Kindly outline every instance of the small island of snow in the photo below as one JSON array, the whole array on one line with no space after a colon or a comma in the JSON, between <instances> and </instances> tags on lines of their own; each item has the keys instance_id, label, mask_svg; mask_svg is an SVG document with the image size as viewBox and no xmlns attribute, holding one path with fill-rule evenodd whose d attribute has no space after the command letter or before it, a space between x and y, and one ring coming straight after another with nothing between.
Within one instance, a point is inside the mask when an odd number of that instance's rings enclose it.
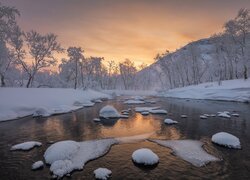
<instances>
[{"instance_id":1,"label":"small island of snow","mask_svg":"<svg viewBox=\"0 0 250 180\"><path fill-rule=\"evenodd\" d=\"M29 150L37 146L41 146L42 144L42 143L35 141L30 141L26 142L14 145L15 146L12 146L10 150L14 151L15 150Z\"/></svg>"},{"instance_id":2,"label":"small island of snow","mask_svg":"<svg viewBox=\"0 0 250 180\"><path fill-rule=\"evenodd\" d=\"M241 149L241 145L239 140L240 139L235 136L231 134L225 132L221 132L214 134L212 137L212 142L229 148L240 149Z\"/></svg>"},{"instance_id":3,"label":"small island of snow","mask_svg":"<svg viewBox=\"0 0 250 180\"><path fill-rule=\"evenodd\" d=\"M177 124L178 122L171 119L165 119L164 122L166 124L172 125L173 124Z\"/></svg>"},{"instance_id":4,"label":"small island of snow","mask_svg":"<svg viewBox=\"0 0 250 180\"><path fill-rule=\"evenodd\" d=\"M108 105L104 106L100 111L99 114L100 118L106 118L104 119L109 118L119 118L123 116L114 108L114 107L110 105Z\"/></svg>"},{"instance_id":5,"label":"small island of snow","mask_svg":"<svg viewBox=\"0 0 250 180\"><path fill-rule=\"evenodd\" d=\"M97 179L103 180L107 180L109 178L112 173L113 172L106 168L99 168L94 171L95 177Z\"/></svg>"},{"instance_id":6,"label":"small island of snow","mask_svg":"<svg viewBox=\"0 0 250 180\"><path fill-rule=\"evenodd\" d=\"M136 163L144 165L153 165L158 163L159 161L159 157L151 150L147 148L142 148L140 149L139 149L133 152L132 156L132 160Z\"/></svg>"}]
</instances>

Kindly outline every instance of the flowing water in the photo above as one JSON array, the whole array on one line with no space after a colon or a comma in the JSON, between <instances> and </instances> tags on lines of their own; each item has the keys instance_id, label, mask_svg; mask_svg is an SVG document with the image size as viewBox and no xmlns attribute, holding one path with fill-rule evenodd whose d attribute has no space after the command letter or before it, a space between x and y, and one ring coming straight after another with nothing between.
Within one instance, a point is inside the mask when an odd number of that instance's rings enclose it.
<instances>
[{"instance_id":1,"label":"flowing water","mask_svg":"<svg viewBox=\"0 0 250 180\"><path fill-rule=\"evenodd\" d=\"M160 106L164 109L168 110L169 115L153 115L143 116L133 110L128 119L122 119L115 121L100 123L93 122L93 118L98 117L99 110L106 104L111 104L120 111L130 107L133 109L137 105L125 105L121 99L110 100L97 104L93 107L85 108L71 113L44 118L37 118L27 117L22 119L5 122L0 123L0 180L33 179L50 179L51 176L48 165L41 170L32 171L31 166L35 161L43 160L44 151L50 146L49 141L71 140L80 141L110 137L120 137L136 135L153 132L156 133L150 138L165 139L190 139L199 140L205 143L203 147L206 151L224 160L217 162L213 162L203 167L196 167L189 163L173 155L171 150L148 141L116 145L112 146L109 152L104 156L87 163L82 171L76 171L71 174L71 177L64 177L64 179L94 179L93 171L99 167L106 167L112 171L112 179L220 179L250 179L250 108L249 104L227 102L209 101L187 100L156 98L157 104L145 104L139 106ZM153 168L144 168L135 166L131 159L132 152L143 147L149 148L159 156L160 160L159 164ZM221 147L211 143L211 136L216 133L223 131L228 132L240 138L242 150L234 150ZM11 145L31 140L36 140L42 142L42 146L25 152L21 151L9 151ZM207 119L199 119L200 114L215 114L219 111L227 111L240 113L240 117L233 117L230 119L215 117L211 117ZM179 121L179 124L170 126L163 123L166 117ZM183 114L188 115L185 119L179 116Z\"/></svg>"}]
</instances>

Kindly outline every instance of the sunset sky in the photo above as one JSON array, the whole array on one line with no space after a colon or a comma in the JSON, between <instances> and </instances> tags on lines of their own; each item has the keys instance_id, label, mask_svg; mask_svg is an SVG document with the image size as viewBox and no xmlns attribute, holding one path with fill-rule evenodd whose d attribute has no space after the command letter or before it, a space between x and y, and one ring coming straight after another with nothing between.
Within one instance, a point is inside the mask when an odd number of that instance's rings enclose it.
<instances>
[{"instance_id":1,"label":"sunset sky","mask_svg":"<svg viewBox=\"0 0 250 180\"><path fill-rule=\"evenodd\" d=\"M45 33L52 32L58 35L60 42L64 48L71 46L81 46L85 51L85 56L101 56L108 60L122 61L126 58L133 60L137 65L143 62L149 64L153 62L153 58L159 52L163 52L167 49L172 51L182 46L191 41L207 37L221 30L224 22L235 16L240 8L250 8L250 0L0 0L5 5L9 5L14 6L20 10L21 16L18 20L22 28L26 31L33 29L41 33Z\"/></svg>"}]
</instances>

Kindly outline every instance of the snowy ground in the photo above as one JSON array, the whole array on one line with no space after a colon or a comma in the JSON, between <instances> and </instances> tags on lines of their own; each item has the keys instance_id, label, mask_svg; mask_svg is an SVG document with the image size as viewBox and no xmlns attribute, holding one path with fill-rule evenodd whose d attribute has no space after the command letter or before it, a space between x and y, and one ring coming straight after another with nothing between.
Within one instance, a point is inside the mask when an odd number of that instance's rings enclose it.
<instances>
[{"instance_id":1,"label":"snowy ground","mask_svg":"<svg viewBox=\"0 0 250 180\"><path fill-rule=\"evenodd\" d=\"M239 80L234 80L222 81L222 83L219 87L218 82L205 83L197 85L174 89L168 91L160 94L162 95L159 96L171 97L176 98L197 99L218 100L231 101L246 102L250 102L250 80L248 79L249 80L237 79Z\"/></svg>"},{"instance_id":2,"label":"snowy ground","mask_svg":"<svg viewBox=\"0 0 250 180\"><path fill-rule=\"evenodd\" d=\"M49 116L53 114L57 114L69 112L83 107L93 105L92 100L103 98L110 98L110 96L106 94L91 90L85 90L87 91L69 89L47 88L0 88L0 121L4 121L26 116L30 115L39 116Z\"/></svg>"}]
</instances>

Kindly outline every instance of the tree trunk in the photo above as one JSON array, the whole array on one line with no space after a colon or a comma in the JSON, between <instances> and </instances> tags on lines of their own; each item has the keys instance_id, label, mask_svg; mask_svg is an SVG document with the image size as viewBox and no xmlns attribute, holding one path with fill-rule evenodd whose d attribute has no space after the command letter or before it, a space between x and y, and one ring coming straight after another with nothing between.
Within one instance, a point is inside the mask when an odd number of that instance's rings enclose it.
<instances>
[{"instance_id":1,"label":"tree trunk","mask_svg":"<svg viewBox=\"0 0 250 180\"><path fill-rule=\"evenodd\" d=\"M5 87L6 86L5 82L5 78L4 75L1 74L0 77L1 75L1 87Z\"/></svg>"},{"instance_id":2,"label":"tree trunk","mask_svg":"<svg viewBox=\"0 0 250 180\"><path fill-rule=\"evenodd\" d=\"M29 88L32 81L32 78L34 77L30 76L29 75L28 83L27 81L26 88Z\"/></svg>"}]
</instances>

